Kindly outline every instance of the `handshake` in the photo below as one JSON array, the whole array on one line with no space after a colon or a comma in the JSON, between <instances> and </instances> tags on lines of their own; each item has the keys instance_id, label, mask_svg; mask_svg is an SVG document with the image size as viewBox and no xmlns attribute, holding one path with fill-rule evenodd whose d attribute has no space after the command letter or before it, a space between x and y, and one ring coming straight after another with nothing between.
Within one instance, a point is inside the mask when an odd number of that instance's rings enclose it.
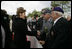
<instances>
[{"instance_id":1,"label":"handshake","mask_svg":"<svg viewBox=\"0 0 72 49\"><path fill-rule=\"evenodd\" d=\"M39 41L40 44L43 45L45 44L45 41Z\"/></svg>"},{"instance_id":2,"label":"handshake","mask_svg":"<svg viewBox=\"0 0 72 49\"><path fill-rule=\"evenodd\" d=\"M38 29L37 31L37 35L40 36L41 34L41 33Z\"/></svg>"},{"instance_id":3,"label":"handshake","mask_svg":"<svg viewBox=\"0 0 72 49\"><path fill-rule=\"evenodd\" d=\"M41 40L38 42L42 45L46 44L45 43L45 41ZM41 34L41 33L38 29L37 34L39 37Z\"/></svg>"}]
</instances>

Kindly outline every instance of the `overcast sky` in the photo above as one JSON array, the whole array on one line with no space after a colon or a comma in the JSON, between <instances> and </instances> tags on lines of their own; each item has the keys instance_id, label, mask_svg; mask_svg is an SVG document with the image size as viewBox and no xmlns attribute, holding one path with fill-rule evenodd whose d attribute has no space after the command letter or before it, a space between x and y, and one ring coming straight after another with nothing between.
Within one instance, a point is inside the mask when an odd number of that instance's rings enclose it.
<instances>
[{"instance_id":1,"label":"overcast sky","mask_svg":"<svg viewBox=\"0 0 72 49\"><path fill-rule=\"evenodd\" d=\"M7 12L7 13L11 15L16 14L16 11L18 7L24 7L25 10L26 8L26 15L31 12L35 9L38 11L42 11L40 10L47 7L49 7L51 8L51 1L2 1L1 5L1 9L5 9Z\"/></svg>"}]
</instances>

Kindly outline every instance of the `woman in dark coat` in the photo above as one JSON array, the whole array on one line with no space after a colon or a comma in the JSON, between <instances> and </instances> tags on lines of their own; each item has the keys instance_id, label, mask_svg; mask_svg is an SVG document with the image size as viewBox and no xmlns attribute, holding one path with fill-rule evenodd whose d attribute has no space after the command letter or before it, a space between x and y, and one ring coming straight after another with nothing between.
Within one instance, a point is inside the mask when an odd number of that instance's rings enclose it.
<instances>
[{"instance_id":1,"label":"woman in dark coat","mask_svg":"<svg viewBox=\"0 0 72 49\"><path fill-rule=\"evenodd\" d=\"M17 18L14 19L13 26L14 38L14 42L16 46L16 48L27 48L27 46L26 35L31 35L35 36L37 32L35 31L29 32L27 28L27 20L25 16L25 10L21 7L17 9Z\"/></svg>"}]
</instances>

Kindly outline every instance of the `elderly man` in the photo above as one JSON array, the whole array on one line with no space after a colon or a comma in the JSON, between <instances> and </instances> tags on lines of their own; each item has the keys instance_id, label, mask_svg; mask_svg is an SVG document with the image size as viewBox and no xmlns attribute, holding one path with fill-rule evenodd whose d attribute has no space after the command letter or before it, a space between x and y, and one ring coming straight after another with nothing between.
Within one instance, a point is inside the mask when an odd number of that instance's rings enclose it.
<instances>
[{"instance_id":1,"label":"elderly man","mask_svg":"<svg viewBox=\"0 0 72 49\"><path fill-rule=\"evenodd\" d=\"M41 26L38 32L41 33L39 37L40 39L39 40L41 44L45 47L44 45L46 38L49 33L52 26L52 21L51 14L51 10L47 9L44 9L42 15L43 13L43 19L38 21L41 21L38 23L41 23L41 25L39 24L37 24Z\"/></svg>"},{"instance_id":2,"label":"elderly man","mask_svg":"<svg viewBox=\"0 0 72 49\"><path fill-rule=\"evenodd\" d=\"M64 12L60 7L55 7L52 12L52 17L54 21L54 23L50 33L46 41L46 48L70 48L71 44L70 46L71 41L71 37L69 27L68 21L62 17L62 16Z\"/></svg>"},{"instance_id":3,"label":"elderly man","mask_svg":"<svg viewBox=\"0 0 72 49\"><path fill-rule=\"evenodd\" d=\"M45 10L46 9L42 9L41 13L42 13L39 19L38 20L37 26L37 30L41 30L44 17L44 14L43 14Z\"/></svg>"}]
</instances>

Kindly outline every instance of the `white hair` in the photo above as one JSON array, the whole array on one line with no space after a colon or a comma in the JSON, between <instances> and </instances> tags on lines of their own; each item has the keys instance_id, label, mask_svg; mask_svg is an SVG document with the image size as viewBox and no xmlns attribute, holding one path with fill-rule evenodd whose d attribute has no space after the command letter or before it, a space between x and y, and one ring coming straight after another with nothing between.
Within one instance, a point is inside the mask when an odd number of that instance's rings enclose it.
<instances>
[{"instance_id":1,"label":"white hair","mask_svg":"<svg viewBox=\"0 0 72 49\"><path fill-rule=\"evenodd\" d=\"M59 16L63 16L63 13L62 12L54 11L52 12L58 13Z\"/></svg>"}]
</instances>

